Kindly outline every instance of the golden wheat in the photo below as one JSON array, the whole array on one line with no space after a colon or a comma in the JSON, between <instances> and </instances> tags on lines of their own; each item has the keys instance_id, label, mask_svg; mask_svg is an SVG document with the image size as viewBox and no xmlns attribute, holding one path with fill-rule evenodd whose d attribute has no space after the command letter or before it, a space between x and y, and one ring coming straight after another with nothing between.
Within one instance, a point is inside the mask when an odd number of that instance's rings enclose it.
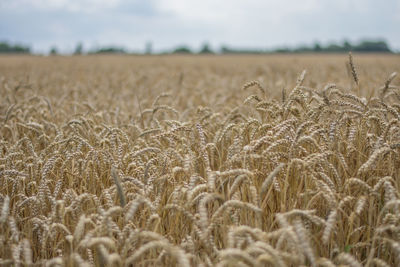
<instances>
[{"instance_id":1,"label":"golden wheat","mask_svg":"<svg viewBox=\"0 0 400 267\"><path fill-rule=\"evenodd\" d=\"M347 76L343 64L347 56L331 55L324 56L196 57L123 57L103 56L71 57L2 57L0 63L0 121L0 265L11 266L338 266L400 266L400 175L400 87L396 85L400 62L397 55L349 55ZM354 96L349 78L356 84L358 92ZM30 84L21 88L21 83L28 75ZM249 95L250 87L257 87L258 91Z\"/></svg>"}]
</instances>

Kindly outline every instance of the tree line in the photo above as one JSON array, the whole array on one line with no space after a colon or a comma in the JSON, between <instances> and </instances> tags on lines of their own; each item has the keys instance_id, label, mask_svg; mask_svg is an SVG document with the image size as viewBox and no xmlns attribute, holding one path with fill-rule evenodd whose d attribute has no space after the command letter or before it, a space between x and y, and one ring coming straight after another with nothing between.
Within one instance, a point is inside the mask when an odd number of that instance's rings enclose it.
<instances>
[{"instance_id":1,"label":"tree line","mask_svg":"<svg viewBox=\"0 0 400 267\"><path fill-rule=\"evenodd\" d=\"M0 53L29 53L31 52L30 47L18 44L13 44L15 45L10 44L7 42L0 42Z\"/></svg>"},{"instance_id":2,"label":"tree line","mask_svg":"<svg viewBox=\"0 0 400 267\"><path fill-rule=\"evenodd\" d=\"M204 43L200 49L201 50L193 50L188 46L182 45L170 50L158 53L153 53L151 42L146 43L145 53L138 52L132 53L121 47L115 47L111 46L107 47L103 47L84 52L83 45L82 43L78 43L75 48L73 54L77 55L84 54L256 54L279 53L346 53L350 51L357 52L362 52L366 53L370 52L379 53L393 53L388 44L382 40L365 40L353 45L350 41L345 41L340 44L336 43L331 43L327 45L322 45L317 42L311 45L303 45L292 48L285 47L281 47L273 49L239 49L227 46L223 46L218 50L213 50L208 43ZM28 54L32 53L30 47L28 46L17 44L11 44L7 42L0 42L0 53L23 53ZM59 54L58 47L54 46L50 48L49 54L54 55Z\"/></svg>"},{"instance_id":3,"label":"tree line","mask_svg":"<svg viewBox=\"0 0 400 267\"><path fill-rule=\"evenodd\" d=\"M389 46L385 41L381 40L376 41L372 40L365 40L356 44L352 44L348 41L344 41L342 44L332 43L324 46L317 42L312 45L302 45L294 48L282 47L270 50L258 50L234 49L227 47L221 47L221 53L226 54L233 54L237 53L242 54L252 54L275 53L346 53L351 51L356 52L362 52L366 53L370 52L379 53L393 53Z\"/></svg>"}]
</instances>

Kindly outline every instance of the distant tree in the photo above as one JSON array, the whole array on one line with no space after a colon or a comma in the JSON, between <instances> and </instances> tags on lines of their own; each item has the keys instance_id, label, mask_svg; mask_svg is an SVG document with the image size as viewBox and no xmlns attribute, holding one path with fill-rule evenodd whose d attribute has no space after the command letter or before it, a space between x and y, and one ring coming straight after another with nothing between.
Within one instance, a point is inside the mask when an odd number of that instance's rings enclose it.
<instances>
[{"instance_id":1,"label":"distant tree","mask_svg":"<svg viewBox=\"0 0 400 267\"><path fill-rule=\"evenodd\" d=\"M335 43L332 43L330 44L326 47L324 49L325 52L343 52L343 47Z\"/></svg>"},{"instance_id":2,"label":"distant tree","mask_svg":"<svg viewBox=\"0 0 400 267\"><path fill-rule=\"evenodd\" d=\"M236 51L226 46L221 46L220 52L223 54L237 53L236 52Z\"/></svg>"},{"instance_id":3,"label":"distant tree","mask_svg":"<svg viewBox=\"0 0 400 267\"><path fill-rule=\"evenodd\" d=\"M58 54L58 50L56 46L52 46L50 50L50 55L57 55Z\"/></svg>"},{"instance_id":4,"label":"distant tree","mask_svg":"<svg viewBox=\"0 0 400 267\"><path fill-rule=\"evenodd\" d=\"M261 50L257 49L236 49L230 48L226 46L222 46L220 50L220 53L225 54L262 54L266 52L266 51Z\"/></svg>"},{"instance_id":5,"label":"distant tree","mask_svg":"<svg viewBox=\"0 0 400 267\"><path fill-rule=\"evenodd\" d=\"M8 51L9 47L8 43L7 43L4 42L0 43L0 50L1 52L5 52Z\"/></svg>"},{"instance_id":6,"label":"distant tree","mask_svg":"<svg viewBox=\"0 0 400 267\"><path fill-rule=\"evenodd\" d=\"M344 48L345 52L348 52L352 50L352 46L350 42L347 40L346 39L343 43L343 50Z\"/></svg>"},{"instance_id":7,"label":"distant tree","mask_svg":"<svg viewBox=\"0 0 400 267\"><path fill-rule=\"evenodd\" d=\"M193 52L186 46L181 46L176 48L175 48L172 53L175 54L190 54Z\"/></svg>"},{"instance_id":8,"label":"distant tree","mask_svg":"<svg viewBox=\"0 0 400 267\"><path fill-rule=\"evenodd\" d=\"M286 47L282 47L278 48L272 51L272 52L277 53L288 53L292 52L291 49L290 49Z\"/></svg>"},{"instance_id":9,"label":"distant tree","mask_svg":"<svg viewBox=\"0 0 400 267\"><path fill-rule=\"evenodd\" d=\"M5 42L0 42L0 53L30 53L30 48L25 46L16 44L17 45L10 45L9 43Z\"/></svg>"},{"instance_id":10,"label":"distant tree","mask_svg":"<svg viewBox=\"0 0 400 267\"><path fill-rule=\"evenodd\" d=\"M149 40L146 44L145 49L145 53L148 54L152 54L152 42L150 41Z\"/></svg>"},{"instance_id":11,"label":"distant tree","mask_svg":"<svg viewBox=\"0 0 400 267\"><path fill-rule=\"evenodd\" d=\"M389 47L385 41L374 41L366 40L364 41L363 41L359 44L355 46L353 50L355 51L362 52L388 52L390 53L391 51Z\"/></svg>"},{"instance_id":12,"label":"distant tree","mask_svg":"<svg viewBox=\"0 0 400 267\"><path fill-rule=\"evenodd\" d=\"M313 50L315 52L321 52L322 50L321 46L317 41L314 45Z\"/></svg>"},{"instance_id":13,"label":"distant tree","mask_svg":"<svg viewBox=\"0 0 400 267\"><path fill-rule=\"evenodd\" d=\"M93 54L126 54L126 53L125 49L117 47L104 47L97 50L90 52Z\"/></svg>"},{"instance_id":14,"label":"distant tree","mask_svg":"<svg viewBox=\"0 0 400 267\"><path fill-rule=\"evenodd\" d=\"M82 54L83 50L83 45L80 41L76 46L74 52L75 55L79 55Z\"/></svg>"},{"instance_id":15,"label":"distant tree","mask_svg":"<svg viewBox=\"0 0 400 267\"><path fill-rule=\"evenodd\" d=\"M208 43L204 43L199 53L202 54L209 54L213 53L213 52L210 47Z\"/></svg>"},{"instance_id":16,"label":"distant tree","mask_svg":"<svg viewBox=\"0 0 400 267\"><path fill-rule=\"evenodd\" d=\"M313 48L309 46L303 45L302 45L297 48L293 50L293 52L300 53L308 53L313 51Z\"/></svg>"}]
</instances>

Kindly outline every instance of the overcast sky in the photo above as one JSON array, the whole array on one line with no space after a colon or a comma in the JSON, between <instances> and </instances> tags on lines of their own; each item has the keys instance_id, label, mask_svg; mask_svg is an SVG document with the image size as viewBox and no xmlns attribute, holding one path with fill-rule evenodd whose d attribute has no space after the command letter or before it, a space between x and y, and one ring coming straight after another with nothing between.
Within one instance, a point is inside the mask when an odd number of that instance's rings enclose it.
<instances>
[{"instance_id":1,"label":"overcast sky","mask_svg":"<svg viewBox=\"0 0 400 267\"><path fill-rule=\"evenodd\" d=\"M312 44L316 41L326 44L332 41L342 42L345 38L355 43L364 38L381 38L387 41L393 49L400 51L400 0L226 0L204 0L200 1L180 0L48 0L0 0L0 41L5 41L21 43L31 46L35 52L47 52L54 44L61 51L68 52L73 51L78 41L82 42L85 50L111 45L118 45L130 50L143 51L146 43L152 41L154 51L159 51L185 44L194 49L199 49L204 42L208 42L213 49L219 49L222 44L238 48L274 48L284 46L292 47L301 44Z\"/></svg>"}]
</instances>

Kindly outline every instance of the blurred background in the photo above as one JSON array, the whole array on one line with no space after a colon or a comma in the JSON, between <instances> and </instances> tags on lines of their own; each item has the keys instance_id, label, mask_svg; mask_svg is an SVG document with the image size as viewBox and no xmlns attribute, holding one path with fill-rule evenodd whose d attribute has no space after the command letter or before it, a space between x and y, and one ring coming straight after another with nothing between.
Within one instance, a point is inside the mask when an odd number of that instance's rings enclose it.
<instances>
[{"instance_id":1,"label":"blurred background","mask_svg":"<svg viewBox=\"0 0 400 267\"><path fill-rule=\"evenodd\" d=\"M113 53L148 54L179 53L252 53L291 52L345 52L346 51L400 53L400 0L376 0L263 0L207 0L199 1L177 0L149 0L145 1L105 0L0 0L0 53L68 54Z\"/></svg>"}]
</instances>

